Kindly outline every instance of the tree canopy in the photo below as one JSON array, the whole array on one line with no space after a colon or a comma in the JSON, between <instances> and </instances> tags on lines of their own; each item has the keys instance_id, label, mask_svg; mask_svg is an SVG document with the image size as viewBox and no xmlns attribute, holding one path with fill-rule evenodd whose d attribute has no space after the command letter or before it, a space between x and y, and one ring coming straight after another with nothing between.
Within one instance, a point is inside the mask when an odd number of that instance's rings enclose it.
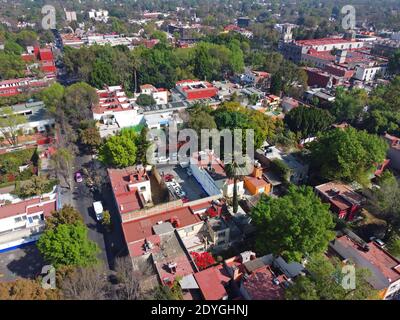
<instances>
[{"instance_id":1,"label":"tree canopy","mask_svg":"<svg viewBox=\"0 0 400 320\"><path fill-rule=\"evenodd\" d=\"M257 229L256 246L257 250L265 254L273 253L276 256L281 255L289 261L300 261L304 256L323 252L327 249L329 241L333 239L335 235L333 231L334 225L332 215L329 210L329 205L322 203L311 187L302 186L298 187L291 185L288 189L288 193L284 196L279 198L275 198L264 196L252 210L252 217Z\"/></svg>"},{"instance_id":2,"label":"tree canopy","mask_svg":"<svg viewBox=\"0 0 400 320\"><path fill-rule=\"evenodd\" d=\"M136 164L137 160L137 151L138 149L136 144L137 136L134 131L130 130L124 130L115 136L110 137L100 146L99 151L99 160L103 163L107 165L115 167L120 168L128 167Z\"/></svg>"},{"instance_id":3,"label":"tree canopy","mask_svg":"<svg viewBox=\"0 0 400 320\"><path fill-rule=\"evenodd\" d=\"M345 275L341 270L342 264L336 259L332 262L322 255L313 255L305 266L309 274L305 276L300 276L295 279L295 283L287 288L285 292L286 299L291 300L354 300L377 299L377 293L368 282L367 280L370 275L369 270L365 269L355 268L355 289L345 289L342 285L342 280Z\"/></svg>"},{"instance_id":4,"label":"tree canopy","mask_svg":"<svg viewBox=\"0 0 400 320\"><path fill-rule=\"evenodd\" d=\"M326 131L315 141L310 144L311 155L311 159L314 169L318 170L320 176L326 179L332 180L337 179L348 182L357 181L362 184L367 184L368 178L373 171L377 164L382 163L386 156L387 146L386 142L381 138L375 135L369 134L365 131L359 131L353 128L349 128L344 130L338 129Z\"/></svg>"},{"instance_id":5,"label":"tree canopy","mask_svg":"<svg viewBox=\"0 0 400 320\"><path fill-rule=\"evenodd\" d=\"M287 125L291 131L298 133L302 138L312 137L316 135L316 134L325 130L334 123L334 117L326 110L321 109L317 108L311 108L303 106L298 107L293 109L285 116L284 121Z\"/></svg>"},{"instance_id":6,"label":"tree canopy","mask_svg":"<svg viewBox=\"0 0 400 320\"><path fill-rule=\"evenodd\" d=\"M54 228L46 230L39 239L37 243L37 247L47 261L56 267L63 266L80 266L85 267L94 265L98 262L97 255L99 251L97 244L88 239L87 230L86 226L82 222L78 221L73 224L60 224Z\"/></svg>"}]
</instances>

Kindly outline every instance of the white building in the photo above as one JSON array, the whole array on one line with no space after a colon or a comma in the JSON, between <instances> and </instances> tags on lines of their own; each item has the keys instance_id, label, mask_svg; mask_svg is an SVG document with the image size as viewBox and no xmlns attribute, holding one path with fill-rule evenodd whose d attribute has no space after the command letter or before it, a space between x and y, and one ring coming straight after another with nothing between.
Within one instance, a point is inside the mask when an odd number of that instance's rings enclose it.
<instances>
[{"instance_id":1,"label":"white building","mask_svg":"<svg viewBox=\"0 0 400 320\"><path fill-rule=\"evenodd\" d=\"M101 9L97 11L94 9L92 9L92 10L88 12L89 18L97 21L101 21L107 23L109 17L108 14L109 14L107 10L103 10Z\"/></svg>"},{"instance_id":2,"label":"white building","mask_svg":"<svg viewBox=\"0 0 400 320\"><path fill-rule=\"evenodd\" d=\"M127 97L121 86L105 86L104 90L96 90L99 97L99 104L92 108L93 116L94 120L99 121L99 127L100 135L103 137L117 133L122 128L133 127L139 125L143 119L143 115L138 113L139 108L134 104L133 100Z\"/></svg>"},{"instance_id":3,"label":"white building","mask_svg":"<svg viewBox=\"0 0 400 320\"><path fill-rule=\"evenodd\" d=\"M213 196L221 194L226 197L230 198L233 197L234 183L232 179L228 179L224 170L224 165L221 160L214 156L212 150L206 150L194 154L190 159L190 168L194 177L197 181L207 193L209 196ZM243 181L237 181L237 192L240 197L245 193Z\"/></svg>"},{"instance_id":4,"label":"white building","mask_svg":"<svg viewBox=\"0 0 400 320\"><path fill-rule=\"evenodd\" d=\"M376 75L380 73L381 75L385 74L387 69L386 65L370 65L365 64L361 65L357 65L355 68L355 72L353 76L355 79L367 82L373 81L375 79Z\"/></svg>"},{"instance_id":5,"label":"white building","mask_svg":"<svg viewBox=\"0 0 400 320\"><path fill-rule=\"evenodd\" d=\"M27 243L33 242L37 240L44 229L45 223L45 219L51 215L51 213L57 209L57 194L53 192L40 197L40 196L25 200L13 200L12 202L0 199L0 252L13 249Z\"/></svg>"},{"instance_id":6,"label":"white building","mask_svg":"<svg viewBox=\"0 0 400 320\"><path fill-rule=\"evenodd\" d=\"M26 123L21 124L17 126L17 129L22 131L25 134L29 134L33 133L44 132L54 126L55 120L47 111L43 101L38 102L21 104L11 106L12 110L14 114L23 115L26 119ZM1 128L0 132L0 136L4 136L3 132L7 132L10 130L7 128Z\"/></svg>"},{"instance_id":7,"label":"white building","mask_svg":"<svg viewBox=\"0 0 400 320\"><path fill-rule=\"evenodd\" d=\"M153 85L147 84L140 86L140 94L151 95L156 102L156 104L167 104L168 102L168 90L167 90L163 88L155 88Z\"/></svg>"}]
</instances>

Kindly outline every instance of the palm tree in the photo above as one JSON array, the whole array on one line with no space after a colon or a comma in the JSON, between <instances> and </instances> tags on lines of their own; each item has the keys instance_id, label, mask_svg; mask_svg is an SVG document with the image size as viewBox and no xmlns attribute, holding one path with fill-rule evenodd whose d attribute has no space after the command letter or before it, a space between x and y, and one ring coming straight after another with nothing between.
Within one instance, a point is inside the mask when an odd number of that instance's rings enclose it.
<instances>
[{"instance_id":1,"label":"palm tree","mask_svg":"<svg viewBox=\"0 0 400 320\"><path fill-rule=\"evenodd\" d=\"M225 164L224 166L224 170L226 175L229 179L233 179L234 183L233 196L233 212L237 214L238 208L238 202L237 185L237 181L242 178L242 177L251 173L251 169L250 168L251 164L249 160L245 157L240 163L236 160L239 159L235 157L231 162Z\"/></svg>"}]
</instances>

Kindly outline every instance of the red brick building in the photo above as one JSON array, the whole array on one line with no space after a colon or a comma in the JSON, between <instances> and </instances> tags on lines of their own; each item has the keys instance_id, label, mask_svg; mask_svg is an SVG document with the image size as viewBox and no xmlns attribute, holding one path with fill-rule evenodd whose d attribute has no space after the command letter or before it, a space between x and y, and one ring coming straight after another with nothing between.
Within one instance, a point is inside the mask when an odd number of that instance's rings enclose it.
<instances>
[{"instance_id":1,"label":"red brick building","mask_svg":"<svg viewBox=\"0 0 400 320\"><path fill-rule=\"evenodd\" d=\"M183 80L176 83L176 89L188 100L203 99L212 98L218 94L218 89L210 83L206 81L190 80Z\"/></svg>"}]
</instances>

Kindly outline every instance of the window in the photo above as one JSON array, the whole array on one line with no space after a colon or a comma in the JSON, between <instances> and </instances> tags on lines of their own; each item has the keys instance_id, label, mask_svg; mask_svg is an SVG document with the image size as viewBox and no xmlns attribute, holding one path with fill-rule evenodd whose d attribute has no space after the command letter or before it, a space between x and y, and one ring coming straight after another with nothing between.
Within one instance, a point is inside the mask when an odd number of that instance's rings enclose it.
<instances>
[{"instance_id":1,"label":"window","mask_svg":"<svg viewBox=\"0 0 400 320\"><path fill-rule=\"evenodd\" d=\"M140 187L140 190L141 192L146 191L146 187L145 186L141 186L143 187Z\"/></svg>"},{"instance_id":2,"label":"window","mask_svg":"<svg viewBox=\"0 0 400 320\"><path fill-rule=\"evenodd\" d=\"M226 231L222 231L218 233L218 236L221 237L225 237L226 235Z\"/></svg>"},{"instance_id":3,"label":"window","mask_svg":"<svg viewBox=\"0 0 400 320\"><path fill-rule=\"evenodd\" d=\"M22 217L17 217L14 219L15 223L18 223L22 221L23 220Z\"/></svg>"}]
</instances>

